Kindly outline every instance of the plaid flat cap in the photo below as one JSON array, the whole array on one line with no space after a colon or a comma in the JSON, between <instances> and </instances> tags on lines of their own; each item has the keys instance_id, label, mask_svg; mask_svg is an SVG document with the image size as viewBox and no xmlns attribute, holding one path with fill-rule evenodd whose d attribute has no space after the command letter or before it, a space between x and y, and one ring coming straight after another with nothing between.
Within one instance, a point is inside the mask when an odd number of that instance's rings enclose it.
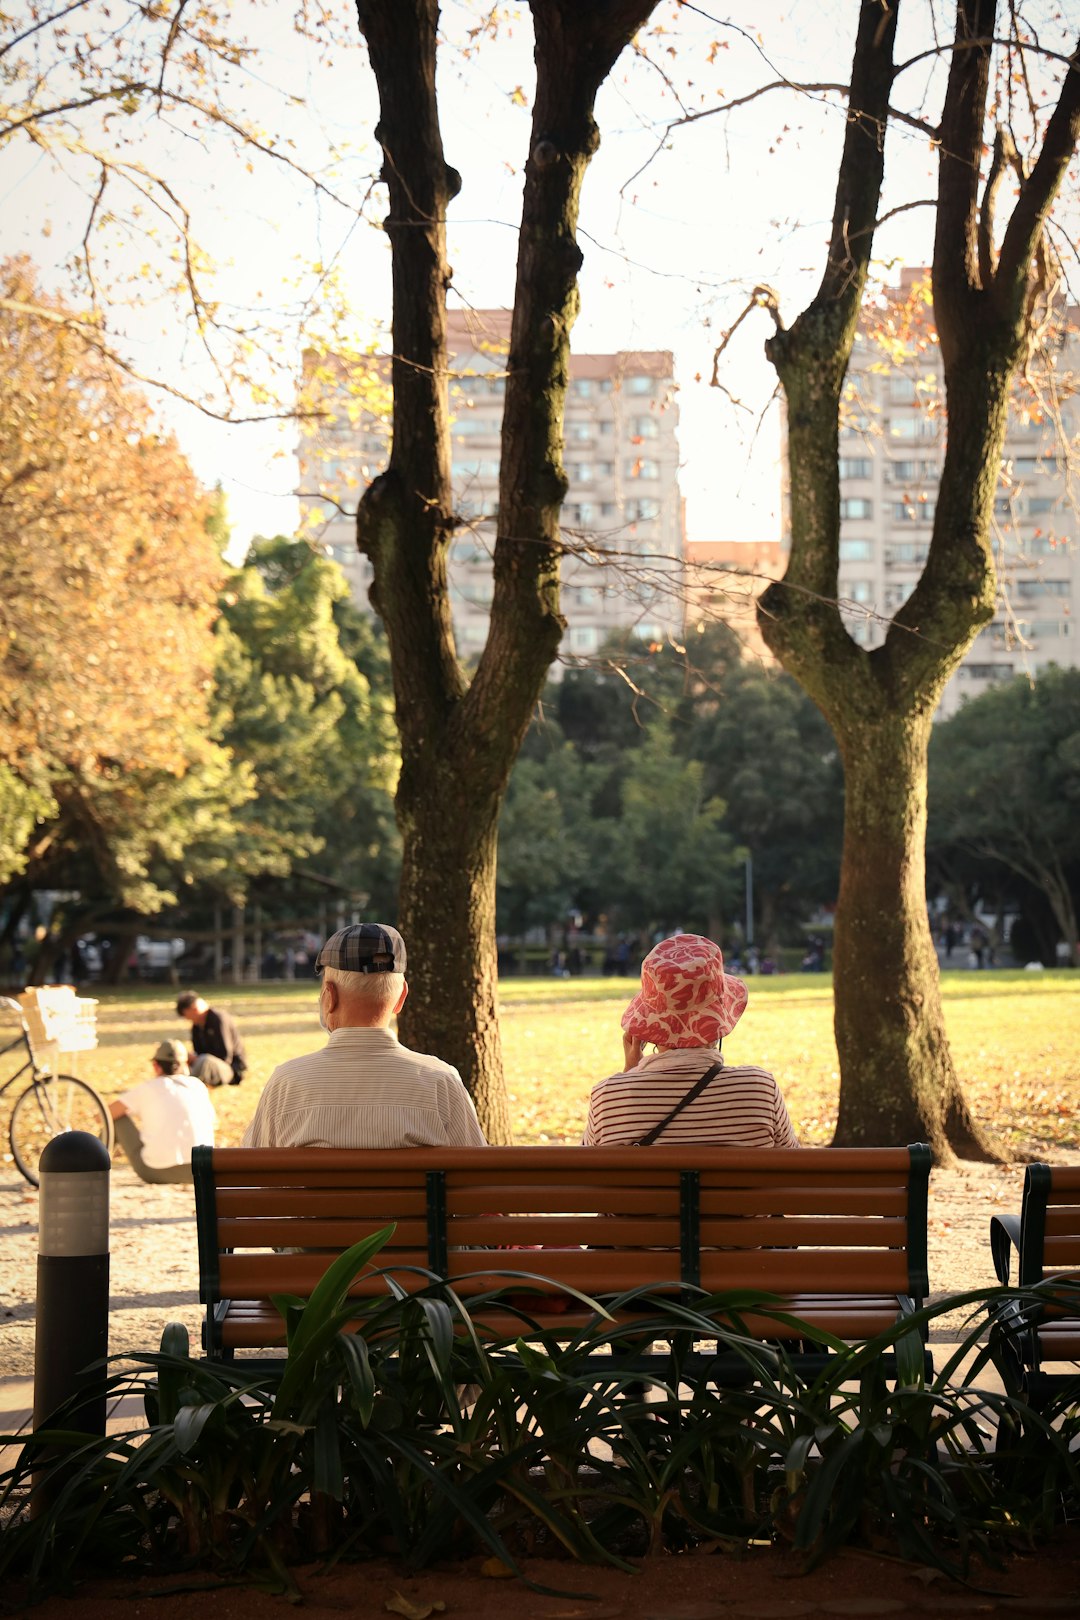
<instances>
[{"instance_id":1,"label":"plaid flat cap","mask_svg":"<svg viewBox=\"0 0 1080 1620\"><path fill-rule=\"evenodd\" d=\"M358 924L340 929L328 938L317 955L314 971L317 976L326 967L365 974L383 972L405 973L406 967L406 950L402 937L392 926L376 924Z\"/></svg>"}]
</instances>

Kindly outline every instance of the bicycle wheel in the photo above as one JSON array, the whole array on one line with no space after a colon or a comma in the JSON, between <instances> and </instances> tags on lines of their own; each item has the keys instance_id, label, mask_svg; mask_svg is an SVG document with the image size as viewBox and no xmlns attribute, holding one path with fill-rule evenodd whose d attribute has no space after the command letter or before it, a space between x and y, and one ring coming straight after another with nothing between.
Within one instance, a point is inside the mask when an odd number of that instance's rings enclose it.
<instances>
[{"instance_id":1,"label":"bicycle wheel","mask_svg":"<svg viewBox=\"0 0 1080 1620\"><path fill-rule=\"evenodd\" d=\"M111 1152L113 1145L113 1123L105 1103L92 1087L78 1078L67 1075L55 1075L32 1083L18 1098L12 1110L9 1131L9 1139L16 1166L31 1186L39 1185L38 1164L44 1146L57 1135L74 1130L86 1131L99 1138Z\"/></svg>"}]
</instances>

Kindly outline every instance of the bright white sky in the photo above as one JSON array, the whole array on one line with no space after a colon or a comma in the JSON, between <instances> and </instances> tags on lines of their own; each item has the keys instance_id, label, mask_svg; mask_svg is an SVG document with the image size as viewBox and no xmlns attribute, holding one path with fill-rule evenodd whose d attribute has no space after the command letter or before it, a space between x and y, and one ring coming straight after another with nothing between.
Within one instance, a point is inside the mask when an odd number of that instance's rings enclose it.
<instances>
[{"instance_id":1,"label":"bright white sky","mask_svg":"<svg viewBox=\"0 0 1080 1620\"><path fill-rule=\"evenodd\" d=\"M743 108L675 131L666 149L636 178L677 106L657 69L626 57L602 94L598 109L603 144L587 178L582 214L582 313L572 336L575 349L670 348L675 352L689 538L731 541L777 538L779 530L778 432L775 409L758 425L775 383L761 347L771 327L762 312L745 321L724 362L721 379L744 408L708 385L713 349L759 280L778 287L785 316L792 319L820 276L844 121L835 99L775 93ZM346 239L342 219L316 209L270 165L245 166L217 146L170 134L146 117L146 159L172 166L177 190L192 201L196 232L219 266L221 296L247 306L276 302L299 257L335 258L349 291L358 342L387 339L390 299L388 246L374 225L357 224ZM516 85L532 100L531 27L524 6L515 21L467 61L447 50L441 72L446 156L464 176L449 222L455 298L476 306L507 305L512 295L522 168L530 114L509 97ZM750 34L717 26L720 0L684 9L669 40L649 43L650 52L692 107L738 95L779 76L831 82L846 78L857 5L851 0L765 0L732 9L753 19ZM289 26L291 6L235 0L232 16L249 14L248 37L263 47L257 74L266 85L284 84L306 100L283 111L279 96L248 81L252 114L295 139L300 156L320 164L330 139L353 148L339 182L359 199L379 164L373 134L377 105L373 79L359 48L322 67L299 49ZM292 532L297 520L292 426L226 427L167 400L160 407L204 481L224 483L239 550L256 533ZM54 173L43 156L12 151L0 158L3 251L29 251L50 278L81 236L84 214L77 188ZM167 309L152 307L124 318L129 347L141 369L181 377L187 390L200 386L201 360ZM919 132L897 125L889 134L886 208L933 195L934 159ZM932 210L915 208L882 227L876 246L881 279L897 280L900 265L927 262ZM458 40L478 9L466 0L450 0L443 13L448 31ZM917 107L927 76L923 67L908 74L896 99ZM912 55L921 42L908 34L897 54ZM369 212L374 222L386 211L381 190ZM296 332L286 339L288 365L299 352ZM905 8L924 28L929 6ZM133 268L129 249L116 249L116 262ZM714 39L725 43L711 66L706 59Z\"/></svg>"}]
</instances>

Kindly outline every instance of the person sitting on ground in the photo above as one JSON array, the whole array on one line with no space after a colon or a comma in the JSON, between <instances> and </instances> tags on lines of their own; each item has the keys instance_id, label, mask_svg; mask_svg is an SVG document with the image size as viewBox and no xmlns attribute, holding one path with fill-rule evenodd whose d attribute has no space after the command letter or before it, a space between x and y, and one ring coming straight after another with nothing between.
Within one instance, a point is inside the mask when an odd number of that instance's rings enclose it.
<instances>
[{"instance_id":1,"label":"person sitting on ground","mask_svg":"<svg viewBox=\"0 0 1080 1620\"><path fill-rule=\"evenodd\" d=\"M316 959L315 974L320 975L319 1020L329 1037L323 1049L282 1062L271 1074L243 1140L244 1147L317 1147L362 1149L487 1145L459 1071L433 1056L417 1053L401 1045L389 1025L407 999L405 944L395 928L379 924L359 924L340 929L325 942Z\"/></svg>"},{"instance_id":2,"label":"person sitting on ground","mask_svg":"<svg viewBox=\"0 0 1080 1620\"><path fill-rule=\"evenodd\" d=\"M194 1145L214 1145L215 1114L204 1084L189 1072L187 1050L181 1041L163 1040L153 1055L154 1077L123 1092L109 1106L114 1123L116 1140L139 1177L150 1184L191 1183L191 1152Z\"/></svg>"},{"instance_id":3,"label":"person sitting on ground","mask_svg":"<svg viewBox=\"0 0 1080 1620\"><path fill-rule=\"evenodd\" d=\"M247 1069L247 1060L243 1042L232 1014L212 1008L197 992L185 991L178 998L175 1011L191 1024L194 1055L190 1071L210 1087L226 1084L239 1085Z\"/></svg>"},{"instance_id":4,"label":"person sitting on ground","mask_svg":"<svg viewBox=\"0 0 1080 1620\"><path fill-rule=\"evenodd\" d=\"M599 1082L592 1090L583 1142L587 1146L649 1145L653 1143L794 1148L799 1146L777 1083L770 1073L754 1066L726 1066L719 1045L741 1017L749 995L744 981L725 973L720 947L700 935L678 934L655 945L641 965L642 987L622 1016L624 1069ZM657 1048L644 1055L646 1044Z\"/></svg>"}]
</instances>

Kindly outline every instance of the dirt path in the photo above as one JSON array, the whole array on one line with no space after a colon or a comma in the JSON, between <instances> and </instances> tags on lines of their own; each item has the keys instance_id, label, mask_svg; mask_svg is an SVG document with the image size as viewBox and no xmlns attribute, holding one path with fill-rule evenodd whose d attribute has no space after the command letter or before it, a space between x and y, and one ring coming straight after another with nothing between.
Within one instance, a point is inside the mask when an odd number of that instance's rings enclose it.
<instances>
[{"instance_id":1,"label":"dirt path","mask_svg":"<svg viewBox=\"0 0 1080 1620\"><path fill-rule=\"evenodd\" d=\"M112 1258L111 1351L115 1353L157 1349L164 1323L179 1319L189 1328L193 1346L198 1346L201 1311L197 1302L198 1270L192 1189L144 1185L123 1164L114 1172L111 1209ZM988 1237L989 1219L994 1213L1020 1210L1023 1168L964 1164L955 1169L932 1173L929 1214L930 1279L936 1296L994 1284ZM32 1376L37 1239L37 1194L9 1173L0 1184L0 1381ZM958 1336L960 1316L943 1318L934 1335L938 1341ZM1080 1163L1080 1151L1055 1150L1055 1162Z\"/></svg>"}]
</instances>

